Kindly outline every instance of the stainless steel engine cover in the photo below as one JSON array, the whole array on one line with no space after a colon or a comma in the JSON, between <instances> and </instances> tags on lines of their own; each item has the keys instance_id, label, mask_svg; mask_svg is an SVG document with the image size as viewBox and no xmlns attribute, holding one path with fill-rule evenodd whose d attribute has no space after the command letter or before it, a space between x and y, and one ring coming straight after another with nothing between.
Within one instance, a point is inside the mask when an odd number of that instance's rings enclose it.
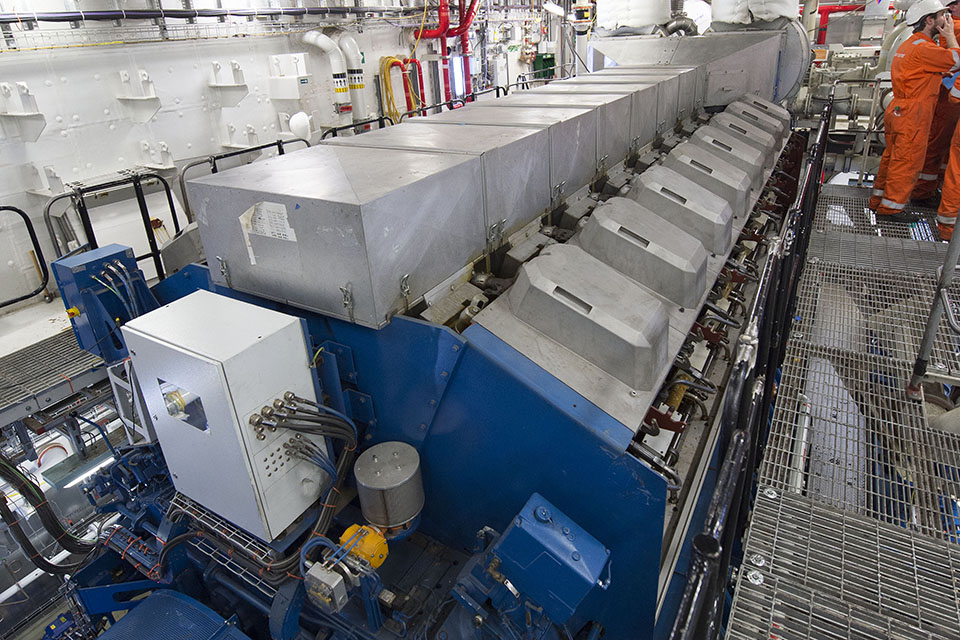
<instances>
[{"instance_id":1,"label":"stainless steel engine cover","mask_svg":"<svg viewBox=\"0 0 960 640\"><path fill-rule=\"evenodd\" d=\"M673 149L663 160L663 165L709 189L729 202L736 217L747 213L748 202L751 189L751 178L746 172L709 150L685 141Z\"/></svg>"},{"instance_id":2,"label":"stainless steel engine cover","mask_svg":"<svg viewBox=\"0 0 960 640\"><path fill-rule=\"evenodd\" d=\"M681 307L692 308L699 304L706 287L706 273L707 253L701 242L678 227L663 220L656 214L633 200L615 196L597 207L576 239L577 243L590 254Z\"/></svg>"},{"instance_id":3,"label":"stainless steel engine cover","mask_svg":"<svg viewBox=\"0 0 960 640\"><path fill-rule=\"evenodd\" d=\"M664 166L654 166L633 179L627 197L631 198L665 220L679 227L700 241L711 254L724 254L729 250L732 240L731 234L733 213L731 206L727 201L699 184Z\"/></svg>"},{"instance_id":4,"label":"stainless steel engine cover","mask_svg":"<svg viewBox=\"0 0 960 640\"><path fill-rule=\"evenodd\" d=\"M780 138L771 133L730 112L722 112L712 117L711 125L724 131L731 136L757 148L764 154L775 154L780 145Z\"/></svg>"},{"instance_id":5,"label":"stainless steel engine cover","mask_svg":"<svg viewBox=\"0 0 960 640\"><path fill-rule=\"evenodd\" d=\"M538 257L523 266L516 282L507 293L514 316L613 376L633 389L651 389L667 357L667 313L662 302L638 284L576 246L567 244L547 246Z\"/></svg>"},{"instance_id":6,"label":"stainless steel engine cover","mask_svg":"<svg viewBox=\"0 0 960 640\"><path fill-rule=\"evenodd\" d=\"M714 155L743 170L750 176L751 184L754 189L761 189L764 178L764 170L768 161L765 155L757 148L729 135L726 131L708 124L698 128L688 140L690 144L700 147Z\"/></svg>"}]
</instances>

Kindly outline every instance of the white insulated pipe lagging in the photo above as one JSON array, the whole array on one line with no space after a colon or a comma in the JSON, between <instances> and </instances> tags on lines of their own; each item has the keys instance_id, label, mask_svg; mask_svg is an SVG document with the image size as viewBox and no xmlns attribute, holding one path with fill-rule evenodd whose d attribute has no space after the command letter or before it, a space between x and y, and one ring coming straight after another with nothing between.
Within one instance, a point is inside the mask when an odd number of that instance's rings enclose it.
<instances>
[{"instance_id":1,"label":"white insulated pipe lagging","mask_svg":"<svg viewBox=\"0 0 960 640\"><path fill-rule=\"evenodd\" d=\"M309 31L302 36L302 40L305 44L318 48L329 58L332 72L335 93L334 102L338 104L346 104L350 102L347 83L347 67L343 53L337 44L328 36L318 31Z\"/></svg>"},{"instance_id":2,"label":"white insulated pipe lagging","mask_svg":"<svg viewBox=\"0 0 960 640\"><path fill-rule=\"evenodd\" d=\"M342 33L338 39L338 43L345 60L349 92L353 106L353 120L357 122L364 120L369 116L368 112L365 94L365 85L361 51L354 37L349 33Z\"/></svg>"}]
</instances>

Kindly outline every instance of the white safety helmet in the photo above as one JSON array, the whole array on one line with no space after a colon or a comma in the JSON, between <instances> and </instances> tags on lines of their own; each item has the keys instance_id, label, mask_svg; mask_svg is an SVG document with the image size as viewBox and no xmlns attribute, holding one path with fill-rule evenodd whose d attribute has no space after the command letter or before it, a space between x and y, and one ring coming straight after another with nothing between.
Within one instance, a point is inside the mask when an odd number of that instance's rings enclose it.
<instances>
[{"instance_id":1,"label":"white safety helmet","mask_svg":"<svg viewBox=\"0 0 960 640\"><path fill-rule=\"evenodd\" d=\"M906 23L911 26L915 25L927 15L938 13L946 8L941 0L917 0L907 9L906 16Z\"/></svg>"}]
</instances>

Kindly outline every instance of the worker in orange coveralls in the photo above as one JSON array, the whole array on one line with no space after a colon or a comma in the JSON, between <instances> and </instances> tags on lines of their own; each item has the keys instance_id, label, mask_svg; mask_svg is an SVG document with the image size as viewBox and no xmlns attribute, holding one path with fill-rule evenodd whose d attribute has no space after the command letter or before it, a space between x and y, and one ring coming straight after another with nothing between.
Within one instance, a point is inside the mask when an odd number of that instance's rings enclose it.
<instances>
[{"instance_id":1,"label":"worker in orange coveralls","mask_svg":"<svg viewBox=\"0 0 960 640\"><path fill-rule=\"evenodd\" d=\"M906 22L914 27L914 34L901 45L895 54L891 69L894 98L885 111L885 133L887 145L883 154L870 201L870 208L876 212L879 218L897 222L918 222L921 218L916 214L904 211L924 162L927 141L943 75L960 71L960 52L952 18L939 0L919 0L907 9ZM947 48L940 48L932 38L938 34L946 40Z\"/></svg>"},{"instance_id":2,"label":"worker in orange coveralls","mask_svg":"<svg viewBox=\"0 0 960 640\"><path fill-rule=\"evenodd\" d=\"M937 223L940 236L942 240L951 240L960 204L960 125L956 125L950 145L949 158L944 177L942 198L938 210ZM954 85L949 91L949 100L956 105L960 105L960 87L957 83L960 73L954 77Z\"/></svg>"},{"instance_id":3,"label":"worker in orange coveralls","mask_svg":"<svg viewBox=\"0 0 960 640\"><path fill-rule=\"evenodd\" d=\"M942 185L950 148L950 142L955 128L960 118L960 102L949 99L949 87L941 86L927 144L926 157L911 198L911 203L936 209L939 204L938 188ZM960 0L953 0L945 5L954 20L954 34L960 41ZM940 47L947 48L946 38L940 38Z\"/></svg>"}]
</instances>

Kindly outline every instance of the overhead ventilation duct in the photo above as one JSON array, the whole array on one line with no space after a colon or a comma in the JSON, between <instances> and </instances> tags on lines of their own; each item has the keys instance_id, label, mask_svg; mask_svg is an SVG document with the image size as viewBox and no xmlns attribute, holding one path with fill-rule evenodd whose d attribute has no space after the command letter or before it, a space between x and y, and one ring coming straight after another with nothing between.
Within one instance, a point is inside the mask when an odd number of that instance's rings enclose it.
<instances>
[{"instance_id":1,"label":"overhead ventilation duct","mask_svg":"<svg viewBox=\"0 0 960 640\"><path fill-rule=\"evenodd\" d=\"M750 22L750 12L748 0L713 0L712 7L712 18L713 22L718 22L734 24L746 24Z\"/></svg>"},{"instance_id":2,"label":"overhead ventilation duct","mask_svg":"<svg viewBox=\"0 0 960 640\"><path fill-rule=\"evenodd\" d=\"M682 0L646 0L640 3L633 0L597 0L596 14L598 28L614 31L622 28L641 28L656 25L663 25L671 20L671 1L682 6Z\"/></svg>"},{"instance_id":3,"label":"overhead ventilation duct","mask_svg":"<svg viewBox=\"0 0 960 640\"><path fill-rule=\"evenodd\" d=\"M731 24L749 24L755 21L769 22L782 18L796 19L800 14L800 2L796 0L713 0L712 7L713 21Z\"/></svg>"}]
</instances>

